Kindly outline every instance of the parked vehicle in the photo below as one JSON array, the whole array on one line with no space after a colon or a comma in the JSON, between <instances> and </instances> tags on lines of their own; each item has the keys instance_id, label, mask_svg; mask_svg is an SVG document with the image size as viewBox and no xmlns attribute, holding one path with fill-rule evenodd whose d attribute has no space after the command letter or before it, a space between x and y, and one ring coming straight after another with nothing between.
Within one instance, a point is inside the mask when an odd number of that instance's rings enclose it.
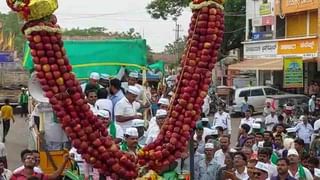
<instances>
[{"instance_id":1,"label":"parked vehicle","mask_svg":"<svg viewBox=\"0 0 320 180\"><path fill-rule=\"evenodd\" d=\"M267 86L251 86L253 87L240 88L236 89L235 92L233 103L233 108L232 112L235 113L241 113L241 108L242 104L244 101L244 97L248 97L249 110L252 112L263 112L264 107L265 105L266 97L272 95L284 94L284 93L277 89Z\"/></svg>"}]
</instances>

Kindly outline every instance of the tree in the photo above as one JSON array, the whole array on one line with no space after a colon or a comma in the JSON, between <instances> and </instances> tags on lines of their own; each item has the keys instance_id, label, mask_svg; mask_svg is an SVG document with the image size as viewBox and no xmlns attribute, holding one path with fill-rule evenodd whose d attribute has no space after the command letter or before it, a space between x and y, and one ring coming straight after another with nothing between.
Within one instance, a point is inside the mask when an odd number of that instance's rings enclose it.
<instances>
[{"instance_id":1,"label":"tree","mask_svg":"<svg viewBox=\"0 0 320 180\"><path fill-rule=\"evenodd\" d=\"M243 41L245 36L244 32L245 28L245 11L246 1L242 0L225 0L224 6L225 16L225 31L224 40L221 47L220 58L227 56L229 51L236 48L242 48L241 42ZM187 7L191 0L154 0L146 7L149 14L154 18L159 19L159 18L166 19L170 17L175 18L181 15L183 8Z\"/></svg>"},{"instance_id":2,"label":"tree","mask_svg":"<svg viewBox=\"0 0 320 180\"><path fill-rule=\"evenodd\" d=\"M15 50L17 50L19 56L22 56L23 54L23 50L25 39L23 35L20 30L22 25L23 25L23 21L19 18L17 14L12 12L7 13L9 14L4 14L0 13L0 23L2 23L2 29L0 26L0 32L3 31L4 35L4 37L8 37L11 34L13 34L15 38L14 39Z\"/></svg>"},{"instance_id":3,"label":"tree","mask_svg":"<svg viewBox=\"0 0 320 180\"><path fill-rule=\"evenodd\" d=\"M174 55L178 55L178 57L181 57L184 51L185 46L186 44L187 38L185 35L183 38L179 38L179 39L172 43L167 44L164 49L163 53L168 54Z\"/></svg>"}]
</instances>

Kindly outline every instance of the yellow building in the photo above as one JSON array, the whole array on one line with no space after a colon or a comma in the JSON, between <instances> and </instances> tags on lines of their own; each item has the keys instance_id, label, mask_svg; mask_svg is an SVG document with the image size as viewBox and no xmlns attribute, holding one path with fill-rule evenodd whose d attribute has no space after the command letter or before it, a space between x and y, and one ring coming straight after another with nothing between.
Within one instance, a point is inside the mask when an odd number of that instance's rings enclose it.
<instances>
[{"instance_id":1,"label":"yellow building","mask_svg":"<svg viewBox=\"0 0 320 180\"><path fill-rule=\"evenodd\" d=\"M237 64L231 65L227 68L230 70L251 71L255 71L256 77L257 85L268 85L267 82L279 88L291 89L295 92L308 92L308 86L314 80L319 80L320 74L319 47L320 40L319 36L320 32L320 23L319 19L320 14L318 10L320 5L319 0L246 0L246 38L243 43L244 47L244 61ZM303 75L298 78L292 78L296 81L295 86L288 86L286 81L291 78L285 75L286 73L284 61L289 62L288 57L295 57L291 59L297 61L303 61L296 64L303 64L303 67L300 68Z\"/></svg>"}]
</instances>

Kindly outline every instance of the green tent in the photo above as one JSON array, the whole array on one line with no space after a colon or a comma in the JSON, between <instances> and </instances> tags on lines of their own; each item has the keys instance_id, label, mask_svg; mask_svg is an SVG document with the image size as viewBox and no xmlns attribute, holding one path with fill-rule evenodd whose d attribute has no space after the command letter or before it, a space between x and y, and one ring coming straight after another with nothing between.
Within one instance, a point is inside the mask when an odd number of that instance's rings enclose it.
<instances>
[{"instance_id":1,"label":"green tent","mask_svg":"<svg viewBox=\"0 0 320 180\"><path fill-rule=\"evenodd\" d=\"M93 72L103 73L111 75L116 75L118 72L121 66L126 66L129 70L138 69L146 69L147 59L147 50L146 41L142 39L136 39L134 40L114 40L92 41L74 41L68 40L64 41L64 47L66 48L67 54L73 67L73 71L77 76L78 79L87 79L92 71ZM33 69L33 64L29 46L26 44L25 55L23 62L23 65L27 70L32 71Z\"/></svg>"},{"instance_id":2,"label":"green tent","mask_svg":"<svg viewBox=\"0 0 320 180\"><path fill-rule=\"evenodd\" d=\"M161 71L163 74L164 70L164 62L162 60L158 60L156 63L148 65L148 67L152 70L157 71Z\"/></svg>"}]
</instances>

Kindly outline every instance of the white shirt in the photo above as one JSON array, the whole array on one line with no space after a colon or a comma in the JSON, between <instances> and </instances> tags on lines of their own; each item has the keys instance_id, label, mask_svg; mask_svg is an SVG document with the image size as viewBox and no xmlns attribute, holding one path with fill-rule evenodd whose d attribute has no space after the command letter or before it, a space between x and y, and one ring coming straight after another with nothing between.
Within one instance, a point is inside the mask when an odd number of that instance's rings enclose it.
<instances>
[{"instance_id":1,"label":"white shirt","mask_svg":"<svg viewBox=\"0 0 320 180\"><path fill-rule=\"evenodd\" d=\"M307 168L303 167L304 173L305 171L306 179L309 180L313 180L313 177L311 173ZM299 171L296 172L296 174L293 174L290 170L290 168L288 171L289 175L297 179L301 178L299 176Z\"/></svg>"},{"instance_id":2,"label":"white shirt","mask_svg":"<svg viewBox=\"0 0 320 180\"><path fill-rule=\"evenodd\" d=\"M22 166L19 167L12 172L15 173L16 173L24 169L25 168L23 164ZM39 173L43 173L41 169L39 168L41 167L34 167L33 171L34 169L34 172Z\"/></svg>"},{"instance_id":3,"label":"white shirt","mask_svg":"<svg viewBox=\"0 0 320 180\"><path fill-rule=\"evenodd\" d=\"M210 134L211 134L212 130L208 128L204 127L203 130L202 141L205 141L205 137ZM194 137L194 139L195 141L197 136L195 132Z\"/></svg>"},{"instance_id":4,"label":"white shirt","mask_svg":"<svg viewBox=\"0 0 320 180\"><path fill-rule=\"evenodd\" d=\"M11 176L12 176L12 172L10 170L6 169L4 169L4 171L0 176L3 176L1 177L5 180L10 180Z\"/></svg>"},{"instance_id":5,"label":"white shirt","mask_svg":"<svg viewBox=\"0 0 320 180\"><path fill-rule=\"evenodd\" d=\"M247 167L245 167L245 171L244 169L243 173L239 174L239 173L236 169L235 172L236 177L242 180L248 179L249 177L247 171Z\"/></svg>"},{"instance_id":6,"label":"white shirt","mask_svg":"<svg viewBox=\"0 0 320 180\"><path fill-rule=\"evenodd\" d=\"M146 139L146 145L147 145L155 141L157 137L160 132L160 129L158 125L156 123L156 125L152 127L152 128L148 134L147 138Z\"/></svg>"},{"instance_id":7,"label":"white shirt","mask_svg":"<svg viewBox=\"0 0 320 180\"><path fill-rule=\"evenodd\" d=\"M152 129L153 127L157 125L156 122L156 117L155 116L151 118L149 122L147 131L146 131L145 135L148 136L148 135Z\"/></svg>"},{"instance_id":8,"label":"white shirt","mask_svg":"<svg viewBox=\"0 0 320 180\"><path fill-rule=\"evenodd\" d=\"M268 177L270 178L274 176L277 176L278 174L277 170L277 166L273 164L268 164L269 168Z\"/></svg>"},{"instance_id":9,"label":"white shirt","mask_svg":"<svg viewBox=\"0 0 320 180\"><path fill-rule=\"evenodd\" d=\"M136 110L133 104L132 105L126 97L123 97L115 106L114 110L115 112L115 116L132 116L136 115ZM123 129L124 133L126 129L131 127L133 119L126 122L115 122Z\"/></svg>"},{"instance_id":10,"label":"white shirt","mask_svg":"<svg viewBox=\"0 0 320 180\"><path fill-rule=\"evenodd\" d=\"M320 119L319 119L315 121L314 126L314 131L320 130Z\"/></svg>"},{"instance_id":11,"label":"white shirt","mask_svg":"<svg viewBox=\"0 0 320 180\"><path fill-rule=\"evenodd\" d=\"M223 149L220 149L216 151L214 155L214 159L219 165L223 167L224 165L225 167L225 155L222 150ZM236 152L236 150L232 149L230 149L230 152Z\"/></svg>"},{"instance_id":12,"label":"white shirt","mask_svg":"<svg viewBox=\"0 0 320 180\"><path fill-rule=\"evenodd\" d=\"M252 130L252 126L255 120L254 118L250 117L248 119L246 118L242 118L240 124L239 128L241 128L241 125L246 124L248 124Z\"/></svg>"},{"instance_id":13,"label":"white shirt","mask_svg":"<svg viewBox=\"0 0 320 180\"><path fill-rule=\"evenodd\" d=\"M97 115L98 113L98 109L94 108L96 107L94 106L89 103L88 104L89 106L91 111L92 111L94 115Z\"/></svg>"},{"instance_id":14,"label":"white shirt","mask_svg":"<svg viewBox=\"0 0 320 180\"><path fill-rule=\"evenodd\" d=\"M0 157L6 157L7 155L6 148L4 143L0 142Z\"/></svg>"},{"instance_id":15,"label":"white shirt","mask_svg":"<svg viewBox=\"0 0 320 180\"><path fill-rule=\"evenodd\" d=\"M311 137L314 131L312 127L309 123L306 125L302 122L300 122L300 123L296 125L297 135L300 139L304 140L304 143L309 144L311 143Z\"/></svg>"},{"instance_id":16,"label":"white shirt","mask_svg":"<svg viewBox=\"0 0 320 180\"><path fill-rule=\"evenodd\" d=\"M116 138L124 140L124 133L122 128L116 123L115 122L116 134ZM108 128L108 133L110 133L110 124Z\"/></svg>"},{"instance_id":17,"label":"white shirt","mask_svg":"<svg viewBox=\"0 0 320 180\"><path fill-rule=\"evenodd\" d=\"M272 130L274 126L274 125L279 123L278 118L275 114L272 118L272 115L270 114L265 118L266 130L268 131L272 131Z\"/></svg>"},{"instance_id":18,"label":"white shirt","mask_svg":"<svg viewBox=\"0 0 320 180\"><path fill-rule=\"evenodd\" d=\"M294 148L294 139L289 137L288 137L286 138L285 138L283 142L284 148L288 150L292 148Z\"/></svg>"},{"instance_id":19,"label":"white shirt","mask_svg":"<svg viewBox=\"0 0 320 180\"><path fill-rule=\"evenodd\" d=\"M108 110L110 113L110 117L112 117L113 105L111 100L109 99L98 99L95 104L95 108L98 110Z\"/></svg>"},{"instance_id":20,"label":"white shirt","mask_svg":"<svg viewBox=\"0 0 320 180\"><path fill-rule=\"evenodd\" d=\"M210 98L208 95L204 98L204 102L202 106L202 112L206 115L208 115L210 111Z\"/></svg>"},{"instance_id":21,"label":"white shirt","mask_svg":"<svg viewBox=\"0 0 320 180\"><path fill-rule=\"evenodd\" d=\"M221 115L218 111L217 113L215 113L213 121L213 127L221 126L225 130L227 129L228 130L228 134L231 134L231 119L229 114L225 112L221 112L223 113Z\"/></svg>"}]
</instances>

